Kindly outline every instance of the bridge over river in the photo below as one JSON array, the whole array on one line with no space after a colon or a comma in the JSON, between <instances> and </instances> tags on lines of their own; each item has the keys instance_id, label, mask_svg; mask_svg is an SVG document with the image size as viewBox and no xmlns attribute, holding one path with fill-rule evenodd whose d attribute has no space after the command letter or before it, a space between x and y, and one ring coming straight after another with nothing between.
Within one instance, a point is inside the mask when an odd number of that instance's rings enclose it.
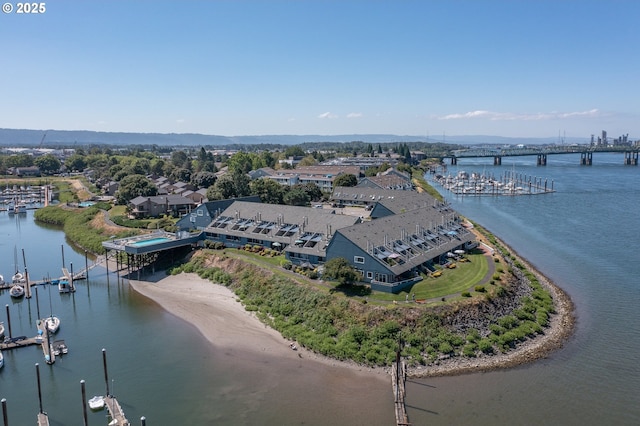
<instances>
[{"instance_id":1,"label":"bridge over river","mask_svg":"<svg viewBox=\"0 0 640 426\"><path fill-rule=\"evenodd\" d=\"M580 165L592 165L594 153L619 153L624 155L623 165L638 165L640 147L634 146L624 146L596 147L584 145L544 145L537 147L514 147L492 148L473 148L456 150L452 151L451 155L444 156L443 159L450 158L451 165L456 165L458 160L464 158L472 158L493 157L494 161L494 165L501 165L503 157L526 156L535 156L537 165L543 166L547 164L547 156L551 155L580 154Z\"/></svg>"}]
</instances>

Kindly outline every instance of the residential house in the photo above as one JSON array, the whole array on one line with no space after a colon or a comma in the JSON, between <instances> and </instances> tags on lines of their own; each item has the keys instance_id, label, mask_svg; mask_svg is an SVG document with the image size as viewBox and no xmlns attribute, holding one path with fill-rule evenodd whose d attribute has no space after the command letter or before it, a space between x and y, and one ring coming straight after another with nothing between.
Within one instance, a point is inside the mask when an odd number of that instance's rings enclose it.
<instances>
[{"instance_id":1,"label":"residential house","mask_svg":"<svg viewBox=\"0 0 640 426\"><path fill-rule=\"evenodd\" d=\"M158 217L164 215L170 215L175 217L179 217L189 213L197 206L191 199L178 195L158 195L145 197L141 196L135 198L129 201L128 205L129 209L129 214L135 218L154 217Z\"/></svg>"}]
</instances>

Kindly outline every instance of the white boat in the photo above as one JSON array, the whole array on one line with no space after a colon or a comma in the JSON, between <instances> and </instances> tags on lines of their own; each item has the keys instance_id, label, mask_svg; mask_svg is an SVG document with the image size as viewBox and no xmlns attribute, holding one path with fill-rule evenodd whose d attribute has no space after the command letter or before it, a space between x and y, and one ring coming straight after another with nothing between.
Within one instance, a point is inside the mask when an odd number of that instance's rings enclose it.
<instances>
[{"instance_id":1,"label":"white boat","mask_svg":"<svg viewBox=\"0 0 640 426\"><path fill-rule=\"evenodd\" d=\"M88 404L91 410L100 410L104 408L105 404L104 397L102 396L95 396L88 400Z\"/></svg>"},{"instance_id":2,"label":"white boat","mask_svg":"<svg viewBox=\"0 0 640 426\"><path fill-rule=\"evenodd\" d=\"M21 272L17 271L16 272L12 277L12 283L15 284L24 284L26 281L23 274Z\"/></svg>"},{"instance_id":3,"label":"white boat","mask_svg":"<svg viewBox=\"0 0 640 426\"><path fill-rule=\"evenodd\" d=\"M0 322L0 343L4 338L5 327L3 322Z\"/></svg>"},{"instance_id":4,"label":"white boat","mask_svg":"<svg viewBox=\"0 0 640 426\"><path fill-rule=\"evenodd\" d=\"M0 368L2 368L4 364L4 361L3 356L1 350L0 353Z\"/></svg>"},{"instance_id":5,"label":"white boat","mask_svg":"<svg viewBox=\"0 0 640 426\"><path fill-rule=\"evenodd\" d=\"M45 326L48 331L52 333L56 333L59 329L60 325L60 320L58 317L51 315L53 316L48 317L44 320Z\"/></svg>"},{"instance_id":6,"label":"white boat","mask_svg":"<svg viewBox=\"0 0 640 426\"><path fill-rule=\"evenodd\" d=\"M15 206L15 213L18 214L26 214L27 212L27 205L23 202L18 202Z\"/></svg>"},{"instance_id":7,"label":"white boat","mask_svg":"<svg viewBox=\"0 0 640 426\"><path fill-rule=\"evenodd\" d=\"M24 287L18 284L14 284L10 289L10 296L14 298L20 298L24 296L25 292Z\"/></svg>"},{"instance_id":8,"label":"white boat","mask_svg":"<svg viewBox=\"0 0 640 426\"><path fill-rule=\"evenodd\" d=\"M58 288L60 293L67 293L71 292L71 287L69 281L66 277L61 277L58 282Z\"/></svg>"},{"instance_id":9,"label":"white boat","mask_svg":"<svg viewBox=\"0 0 640 426\"><path fill-rule=\"evenodd\" d=\"M0 286L5 284L4 278L3 275L0 275Z\"/></svg>"}]
</instances>

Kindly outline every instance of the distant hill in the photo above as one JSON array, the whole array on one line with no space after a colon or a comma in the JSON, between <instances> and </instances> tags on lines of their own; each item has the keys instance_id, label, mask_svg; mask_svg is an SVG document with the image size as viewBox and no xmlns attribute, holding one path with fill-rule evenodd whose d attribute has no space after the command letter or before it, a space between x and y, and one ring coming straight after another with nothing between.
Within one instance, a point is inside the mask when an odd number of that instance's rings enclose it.
<instances>
[{"instance_id":1,"label":"distant hill","mask_svg":"<svg viewBox=\"0 0 640 426\"><path fill-rule=\"evenodd\" d=\"M20 129L0 129L0 146L38 146L42 143L42 147L101 144L112 145L205 146L246 145L269 144L294 145L309 142L350 142L359 141L369 143L422 142L444 142L452 144L523 144L527 145L557 143L557 138L513 138L494 136L467 135L463 136L447 136L445 140L420 136L381 134L314 135L270 135L248 136L229 136L194 134L187 133L183 134L103 132L76 130L42 130ZM565 143L583 143L587 142L586 138L573 140L565 140Z\"/></svg>"}]
</instances>

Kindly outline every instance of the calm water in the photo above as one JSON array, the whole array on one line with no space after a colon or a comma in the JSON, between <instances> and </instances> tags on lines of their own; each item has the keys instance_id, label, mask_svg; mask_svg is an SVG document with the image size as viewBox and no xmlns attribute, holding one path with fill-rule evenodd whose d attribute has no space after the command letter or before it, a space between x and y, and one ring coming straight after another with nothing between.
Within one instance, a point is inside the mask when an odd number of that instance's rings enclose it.
<instances>
[{"instance_id":1,"label":"calm water","mask_svg":"<svg viewBox=\"0 0 640 426\"><path fill-rule=\"evenodd\" d=\"M500 168L486 162L466 160L451 170L495 172L509 170L553 180L557 193L534 196L486 198L458 198L445 194L457 210L490 229L569 293L577 305L578 331L565 347L545 360L507 371L408 382L408 413L414 425L497 425L526 425L559 424L563 425L640 424L640 368L638 364L640 349L640 282L639 242L640 167L622 166L622 155L595 154L593 167L578 167L578 156L551 156L546 167L535 167L533 158L521 158L514 163L505 158ZM376 376L364 378L351 371L302 361L294 366L289 361L222 350L205 342L193 327L162 311L157 305L140 296L111 274L108 286L105 269L95 269L74 295L61 295L53 287L49 306L49 287L38 287L41 317L51 310L63 320L58 337L66 340L71 352L52 366L45 365L39 346L4 352L6 365L0 372L0 396L7 399L10 425L34 424L38 408L35 363L40 363L44 408L54 426L82 424L80 380L85 379L88 396L106 393L101 348L107 349L110 385L134 425L144 414L148 425L323 425L327 424L394 425L393 404L389 378ZM15 246L22 267L22 248L32 277L60 275L62 245L67 266L72 262L76 271L84 266L84 253L76 253L65 243L63 232L34 224L31 213L21 219L0 213L0 272L6 277L13 273ZM35 335L36 298L14 303L6 291L0 294L1 305L9 305L14 335ZM89 414L89 424L106 424L105 412ZM6 312L1 311L0 320L6 321Z\"/></svg>"},{"instance_id":2,"label":"calm water","mask_svg":"<svg viewBox=\"0 0 640 426\"><path fill-rule=\"evenodd\" d=\"M35 336L38 304L41 318L52 312L61 319L61 327L56 338L65 339L70 353L56 360L53 366L46 365L39 345L4 352L5 365L0 371L0 398L6 398L10 425L34 424L39 409L35 363L39 363L44 407L52 425L75 425L83 422L80 380L85 380L87 397L105 393L106 385L102 361L102 348L106 348L110 391L119 399L131 423L140 425L140 417L145 415L148 425L218 425L339 424L345 421L351 424L390 424L394 421L390 382L386 376L365 376L342 368L319 365L303 358L296 363L262 355L238 353L231 349L220 349L206 342L194 327L166 313L154 303L134 292L111 271L107 285L106 269L96 268L90 271L89 282L78 282L75 294L60 294L55 286L38 286L38 297L14 302L6 291L0 292L0 321L7 322L5 305L9 306L13 335ZM25 216L10 216L0 213L0 273L9 279L15 270L16 251L20 270L24 267L22 249L31 278L58 277L61 273L63 251L66 266L77 271L85 266L84 252L75 252L66 242L62 231L35 224L32 210ZM107 425L105 412L89 413L89 425ZM376 407L364 409L369 398L382 402Z\"/></svg>"},{"instance_id":3,"label":"calm water","mask_svg":"<svg viewBox=\"0 0 640 426\"><path fill-rule=\"evenodd\" d=\"M458 211L483 225L502 239L569 293L576 304L578 317L577 332L565 348L546 359L527 366L507 371L419 381L409 384L408 391L409 415L414 424L521 424L525 425L558 424L567 425L640 424L640 356L640 214L640 167L622 166L622 155L595 154L593 167L578 166L579 155L550 156L547 167L535 167L535 157L526 157L516 160L504 158L502 167L491 166L488 161L466 159L448 170L453 174L460 170L499 174L507 170L554 180L555 194L513 197L456 197L447 192L442 192Z\"/></svg>"}]
</instances>

